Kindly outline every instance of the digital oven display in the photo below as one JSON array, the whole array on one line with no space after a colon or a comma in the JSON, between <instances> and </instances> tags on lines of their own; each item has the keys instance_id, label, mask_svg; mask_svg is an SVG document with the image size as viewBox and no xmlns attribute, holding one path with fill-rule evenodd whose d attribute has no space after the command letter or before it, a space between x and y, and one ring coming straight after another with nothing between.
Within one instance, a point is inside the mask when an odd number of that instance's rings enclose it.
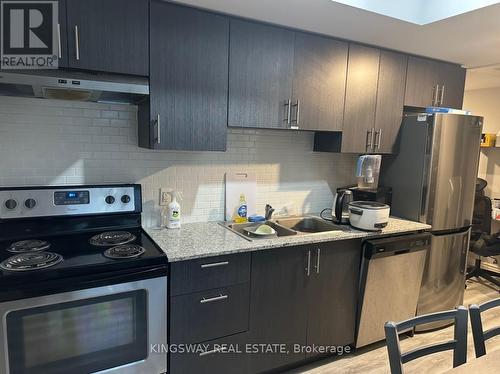
<instances>
[{"instance_id":1,"label":"digital oven display","mask_svg":"<svg viewBox=\"0 0 500 374\"><path fill-rule=\"evenodd\" d=\"M54 205L68 205L89 204L90 202L90 196L89 191L58 191L54 193Z\"/></svg>"}]
</instances>

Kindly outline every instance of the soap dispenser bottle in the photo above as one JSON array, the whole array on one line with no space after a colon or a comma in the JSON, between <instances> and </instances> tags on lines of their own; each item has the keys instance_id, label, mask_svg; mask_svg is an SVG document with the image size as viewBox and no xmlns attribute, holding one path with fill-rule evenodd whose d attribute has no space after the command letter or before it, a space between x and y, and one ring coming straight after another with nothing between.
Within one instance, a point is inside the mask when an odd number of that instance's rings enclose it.
<instances>
[{"instance_id":1,"label":"soap dispenser bottle","mask_svg":"<svg viewBox=\"0 0 500 374\"><path fill-rule=\"evenodd\" d=\"M177 200L178 198L181 199L180 193L175 191L170 191L172 192L168 192L171 197L171 202L167 206L166 228L173 229L180 228L181 226L180 217L181 219L181 209L180 205Z\"/></svg>"}]
</instances>

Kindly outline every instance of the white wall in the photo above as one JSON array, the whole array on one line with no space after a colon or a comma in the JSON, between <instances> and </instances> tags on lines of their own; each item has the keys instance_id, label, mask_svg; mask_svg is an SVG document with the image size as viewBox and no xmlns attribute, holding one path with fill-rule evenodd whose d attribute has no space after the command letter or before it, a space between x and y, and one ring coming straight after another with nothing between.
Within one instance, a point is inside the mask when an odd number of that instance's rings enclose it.
<instances>
[{"instance_id":1,"label":"white wall","mask_svg":"<svg viewBox=\"0 0 500 374\"><path fill-rule=\"evenodd\" d=\"M136 182L142 184L144 209L143 221L146 226L156 226L159 218L158 191L160 186L170 187L184 192L183 210L183 222L222 220L224 215L224 174L228 171L244 171L257 173L257 203L261 213L266 202L277 207L292 203L297 212L317 212L332 204L332 192L335 188L354 182L355 155L321 154L312 152L313 135L309 133L260 130L229 130L227 152L187 152L153 151L137 147L137 108L133 106L4 97L0 97L0 186L72 184L124 183Z\"/></svg>"},{"instance_id":2,"label":"white wall","mask_svg":"<svg viewBox=\"0 0 500 374\"><path fill-rule=\"evenodd\" d=\"M487 89L469 90L465 92L463 109L471 110L474 114L480 115L484 117L483 133L498 133L500 130L500 88L491 88ZM481 152L478 176L488 181L487 194L492 198L500 198L500 148L482 149ZM500 142L500 138L496 141Z\"/></svg>"}]
</instances>

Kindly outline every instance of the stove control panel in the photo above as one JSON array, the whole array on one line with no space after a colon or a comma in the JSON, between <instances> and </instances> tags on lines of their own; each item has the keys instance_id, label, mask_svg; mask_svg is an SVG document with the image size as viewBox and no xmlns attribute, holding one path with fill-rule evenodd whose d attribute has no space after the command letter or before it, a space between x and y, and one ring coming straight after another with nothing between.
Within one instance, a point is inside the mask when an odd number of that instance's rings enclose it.
<instances>
[{"instance_id":1,"label":"stove control panel","mask_svg":"<svg viewBox=\"0 0 500 374\"><path fill-rule=\"evenodd\" d=\"M81 186L71 187L63 186L42 188L38 187L15 188L11 189L5 188L0 189L0 219L42 217L51 216L119 213L140 212L141 202L135 199L141 196L140 185L107 185L91 187Z\"/></svg>"}]
</instances>

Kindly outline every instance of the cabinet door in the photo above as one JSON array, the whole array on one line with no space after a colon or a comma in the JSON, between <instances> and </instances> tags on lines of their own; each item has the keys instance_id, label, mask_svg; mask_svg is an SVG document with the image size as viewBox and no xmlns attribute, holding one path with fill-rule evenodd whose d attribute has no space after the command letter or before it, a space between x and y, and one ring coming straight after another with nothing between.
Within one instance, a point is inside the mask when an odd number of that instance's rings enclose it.
<instances>
[{"instance_id":1,"label":"cabinet door","mask_svg":"<svg viewBox=\"0 0 500 374\"><path fill-rule=\"evenodd\" d=\"M242 127L285 128L290 126L286 120L289 111L286 105L292 94L293 55L294 47L294 32L284 29L256 23L232 19L229 64L229 107L228 122L229 126Z\"/></svg>"},{"instance_id":2,"label":"cabinet door","mask_svg":"<svg viewBox=\"0 0 500 374\"><path fill-rule=\"evenodd\" d=\"M398 134L402 122L404 99L406 77L407 61L407 56L398 53L387 51L381 51L377 96L377 102L375 122L375 126L374 153L395 153Z\"/></svg>"},{"instance_id":3,"label":"cabinet door","mask_svg":"<svg viewBox=\"0 0 500 374\"><path fill-rule=\"evenodd\" d=\"M356 313L361 249L361 240L348 240L329 243L323 243L310 247L313 253L312 270L308 287L308 312L307 345L333 346L345 346L354 343ZM309 358L316 354L310 354Z\"/></svg>"},{"instance_id":4,"label":"cabinet door","mask_svg":"<svg viewBox=\"0 0 500 374\"><path fill-rule=\"evenodd\" d=\"M296 110L291 120L300 122L295 124L302 130L337 131L342 131L347 65L348 43L315 35L297 32L295 38L293 93L292 104L299 100L300 106L300 114L298 118Z\"/></svg>"},{"instance_id":5,"label":"cabinet door","mask_svg":"<svg viewBox=\"0 0 500 374\"><path fill-rule=\"evenodd\" d=\"M436 88L438 82L439 70L436 61L413 56L409 56L408 60L407 79L406 84L404 105L416 107L424 107L433 105L434 101L437 97Z\"/></svg>"},{"instance_id":6,"label":"cabinet door","mask_svg":"<svg viewBox=\"0 0 500 374\"><path fill-rule=\"evenodd\" d=\"M148 76L148 0L67 0L68 39L69 53L69 67L74 68L144 76Z\"/></svg>"},{"instance_id":7,"label":"cabinet door","mask_svg":"<svg viewBox=\"0 0 500 374\"><path fill-rule=\"evenodd\" d=\"M348 66L346 92L344 117L342 135L342 152L351 153L359 153L370 152L373 142L374 134L369 133L374 127L376 105L377 101L377 87L379 67L380 50L374 48L352 44L350 44Z\"/></svg>"},{"instance_id":8,"label":"cabinet door","mask_svg":"<svg viewBox=\"0 0 500 374\"><path fill-rule=\"evenodd\" d=\"M275 249L252 253L252 268L250 322L251 342L257 344L288 344L290 354L278 353L256 353L251 355L252 372L260 372L300 361L306 357L304 353L293 353L293 344L306 344L306 281L307 251L302 247L287 247L280 249Z\"/></svg>"},{"instance_id":9,"label":"cabinet door","mask_svg":"<svg viewBox=\"0 0 500 374\"><path fill-rule=\"evenodd\" d=\"M229 22L227 17L190 8L177 6L164 1L151 1L150 32L150 112L153 121L149 121L154 130L147 133L152 148L177 150L222 151L226 148L227 114L227 93L229 30Z\"/></svg>"},{"instance_id":10,"label":"cabinet door","mask_svg":"<svg viewBox=\"0 0 500 374\"><path fill-rule=\"evenodd\" d=\"M458 109L462 109L465 83L466 69L463 68L457 65L452 64L442 63L440 78L441 90L445 90L440 93L440 98L442 97L443 101L440 106L455 108Z\"/></svg>"}]
</instances>

